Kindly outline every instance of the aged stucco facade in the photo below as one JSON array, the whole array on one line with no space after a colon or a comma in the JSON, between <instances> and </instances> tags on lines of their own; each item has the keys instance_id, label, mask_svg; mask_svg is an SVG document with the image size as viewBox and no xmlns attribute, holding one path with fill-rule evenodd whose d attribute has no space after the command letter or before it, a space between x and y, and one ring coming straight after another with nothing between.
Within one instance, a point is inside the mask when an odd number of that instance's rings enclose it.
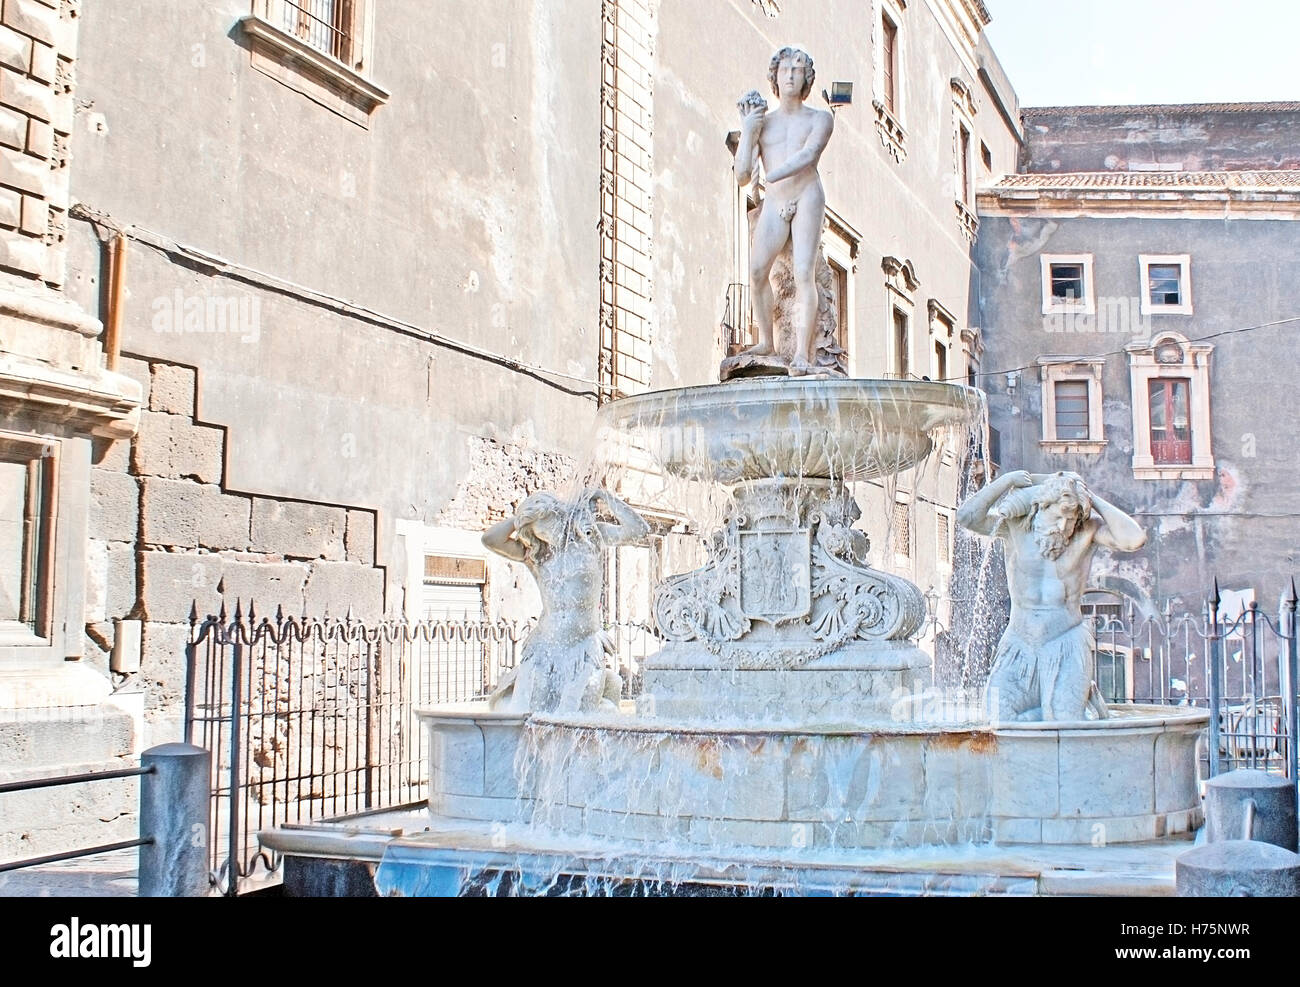
<instances>
[{"instance_id":1,"label":"aged stucco facade","mask_svg":"<svg viewBox=\"0 0 1300 987\"><path fill-rule=\"evenodd\" d=\"M1131 600L1138 613L1199 611L1214 581L1274 613L1295 568L1294 507L1290 500L1295 442L1286 424L1295 393L1284 365L1296 326L1289 288L1300 275L1296 224L1300 211L1300 152L1300 104L1219 104L1210 106L1075 107L1026 110L1026 173L998 182L980 194L981 232L975 255L983 278L977 319L984 328L991 422L1000 431L1002 462L1035 470L1075 469L1136 516L1152 534L1142 552L1097 569L1110 573L1097 582L1116 602ZM1059 279L1082 274L1082 298L1052 298L1052 271Z\"/></svg>"},{"instance_id":2,"label":"aged stucco facade","mask_svg":"<svg viewBox=\"0 0 1300 987\"><path fill-rule=\"evenodd\" d=\"M1291 557L1264 558L1258 544L1285 545L1284 484L1258 481L1260 466L1285 470L1287 440L1264 410L1285 407L1285 384L1259 384L1257 405L1221 397L1225 385L1285 342L1256 333L1252 355L1216 339L1208 375L1214 397L1213 478L1137 480L1126 442L1132 354L1097 359L1137 337L1041 335L1041 253L1092 253L1095 279L1136 299L1139 255L1191 255L1195 316L1154 316L1187 337L1277 317L1295 262L1287 244L1296 189L1239 177L1295 167L1294 112L1277 114L1246 155L1231 128L1235 110L1214 110L1202 141L1196 122L1150 124L1142 150L1072 118L1025 114L981 31L989 16L979 0L842 0L813 6L732 0L711 8L630 0L477 4L449 22L445 6L402 0L323 4L328 31L273 0L228 0L200 5L141 0L91 4L3 0L0 36L0 338L7 435L59 444L60 507L47 600L53 630L40 655L14 647L0 654L12 701L40 711L69 702L38 691L52 677L88 690L77 702L123 705L126 725L88 763L179 737L189 611L254 598L261 610L377 616L469 612L524 618L537 606L526 574L482 549L478 534L534 490L560 486L586 458L597 404L627 393L708 382L744 323L746 196L735 185L726 137L739 126L734 98L763 82L772 51L796 42L816 58L815 101L834 82L853 82L853 102L836 110L835 137L820 165L830 216L825 237L851 375L968 379L988 388L1005 464L1081 468L1128 510L1148 511L1169 537L1120 571L1144 603L1201 583L1213 562L1225 583L1243 586L1258 560L1265 600ZM951 590L962 460L950 455L894 488L860 490L876 563L942 596ZM1038 357L1055 353L1097 369L1108 446L1086 452L1040 446ZM1166 165L1179 141L1199 149L1184 170L1235 170L1237 187L1075 190L1063 173ZM624 548L619 572L631 588L689 562ZM646 619L645 592L617 587L618 619ZM72 763L45 741L22 749L32 766ZM441 580L448 559L479 562L474 578ZM1002 369L1032 365L1009 396ZM1229 289L1242 279L1264 287L1244 300ZM1260 514L1249 527L1221 514Z\"/></svg>"},{"instance_id":3,"label":"aged stucco facade","mask_svg":"<svg viewBox=\"0 0 1300 987\"><path fill-rule=\"evenodd\" d=\"M477 534L531 490L561 484L584 457L597 401L626 392L710 381L726 346L720 326L738 269L743 217L725 138L738 125L733 93L762 84L772 50L795 38L817 57L818 86L853 81L854 104L838 111L836 140L822 167L833 216L826 247L841 279L851 372L963 378L979 339L967 324L974 186L1012 170L1019 151L1016 99L980 32L988 16L977 2L843 4L833 15L799 9L773 16L757 3L726 4L705 33L691 7L630 2L488 5L449 28L438 12L419 2L354 4L347 50L331 50L277 3L224 2L196 10L143 0L98 6L83 13L68 293L92 315L102 315L107 243L126 238L120 369L142 388L139 436L107 447L91 468L85 658L102 669L121 635L138 633L149 740L178 733L188 612L219 607L219 589L270 610L418 616L467 604L463 591L423 585L428 556L483 558L482 612L525 617L535 604L524 574L484 553ZM951 530L960 463L950 457L918 490L865 491L884 527L909 530L905 548L882 528L875 534L885 567L932 574ZM892 24L893 89L886 110L880 33ZM660 563L632 549L620 570L647 581ZM906 351L880 328L897 310L906 314ZM646 618L645 592L624 604L622 618Z\"/></svg>"}]
</instances>

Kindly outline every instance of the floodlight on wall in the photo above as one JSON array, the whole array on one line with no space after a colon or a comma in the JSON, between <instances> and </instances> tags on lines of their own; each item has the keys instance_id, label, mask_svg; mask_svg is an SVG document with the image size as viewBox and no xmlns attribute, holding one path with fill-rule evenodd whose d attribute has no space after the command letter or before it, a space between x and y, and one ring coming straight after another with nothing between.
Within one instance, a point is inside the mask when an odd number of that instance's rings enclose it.
<instances>
[{"instance_id":1,"label":"floodlight on wall","mask_svg":"<svg viewBox=\"0 0 1300 987\"><path fill-rule=\"evenodd\" d=\"M833 109L851 104L852 100L853 83L837 81L832 83L829 92L824 89L822 94L824 99Z\"/></svg>"}]
</instances>

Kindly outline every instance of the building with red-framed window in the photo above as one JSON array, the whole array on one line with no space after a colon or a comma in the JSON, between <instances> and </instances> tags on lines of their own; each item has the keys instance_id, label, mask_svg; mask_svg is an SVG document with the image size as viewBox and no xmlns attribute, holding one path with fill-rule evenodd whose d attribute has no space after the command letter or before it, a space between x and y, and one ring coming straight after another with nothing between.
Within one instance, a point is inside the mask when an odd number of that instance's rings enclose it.
<instances>
[{"instance_id":1,"label":"building with red-framed window","mask_svg":"<svg viewBox=\"0 0 1300 987\"><path fill-rule=\"evenodd\" d=\"M1300 103L1026 108L1021 172L991 183L978 192L980 235L973 254L983 283L968 321L981 327L986 349L982 369L1003 468L1076 471L1144 524L1151 536L1141 553L1097 563L1096 589L1142 616L1164 609L1198 612L1213 582L1273 612L1293 573L1296 548L1296 438L1288 423L1296 400L1288 358L1300 336L1300 306L1293 289L1300 277Z\"/></svg>"}]
</instances>

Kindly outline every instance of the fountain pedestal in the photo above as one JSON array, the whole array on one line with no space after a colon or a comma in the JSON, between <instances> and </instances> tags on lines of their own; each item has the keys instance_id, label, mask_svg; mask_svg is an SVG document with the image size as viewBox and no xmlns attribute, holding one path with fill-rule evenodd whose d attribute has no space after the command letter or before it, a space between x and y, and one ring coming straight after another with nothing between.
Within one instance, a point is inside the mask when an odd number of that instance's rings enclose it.
<instances>
[{"instance_id":1,"label":"fountain pedestal","mask_svg":"<svg viewBox=\"0 0 1300 987\"><path fill-rule=\"evenodd\" d=\"M756 723L869 722L885 718L899 695L930 684L930 657L910 642L926 616L924 598L912 582L867 566L868 537L852 527L861 511L841 482L827 478L743 480L734 490L734 506L722 529L714 534L710 560L700 569L666 579L656 593L654 614L666 647L643 662L644 691L653 698L653 714L674 719L751 721Z\"/></svg>"}]
</instances>

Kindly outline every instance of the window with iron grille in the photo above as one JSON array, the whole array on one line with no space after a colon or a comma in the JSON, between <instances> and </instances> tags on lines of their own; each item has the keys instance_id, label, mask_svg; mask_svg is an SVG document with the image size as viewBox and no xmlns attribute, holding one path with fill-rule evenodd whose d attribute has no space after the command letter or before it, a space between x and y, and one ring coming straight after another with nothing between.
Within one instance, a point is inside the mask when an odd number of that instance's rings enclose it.
<instances>
[{"instance_id":1,"label":"window with iron grille","mask_svg":"<svg viewBox=\"0 0 1300 987\"><path fill-rule=\"evenodd\" d=\"M370 78L371 23L374 13L374 0L252 0L252 14L239 22L249 39L253 66L317 102L365 127L372 111L388 100L390 94Z\"/></svg>"},{"instance_id":2,"label":"window with iron grille","mask_svg":"<svg viewBox=\"0 0 1300 987\"><path fill-rule=\"evenodd\" d=\"M893 516L894 538L894 546L896 555L904 557L911 557L911 527L910 504L904 501L897 501L894 506Z\"/></svg>"},{"instance_id":3,"label":"window with iron grille","mask_svg":"<svg viewBox=\"0 0 1300 987\"><path fill-rule=\"evenodd\" d=\"M319 51L350 67L354 67L358 26L356 16L362 0L262 0L267 20Z\"/></svg>"}]
</instances>

